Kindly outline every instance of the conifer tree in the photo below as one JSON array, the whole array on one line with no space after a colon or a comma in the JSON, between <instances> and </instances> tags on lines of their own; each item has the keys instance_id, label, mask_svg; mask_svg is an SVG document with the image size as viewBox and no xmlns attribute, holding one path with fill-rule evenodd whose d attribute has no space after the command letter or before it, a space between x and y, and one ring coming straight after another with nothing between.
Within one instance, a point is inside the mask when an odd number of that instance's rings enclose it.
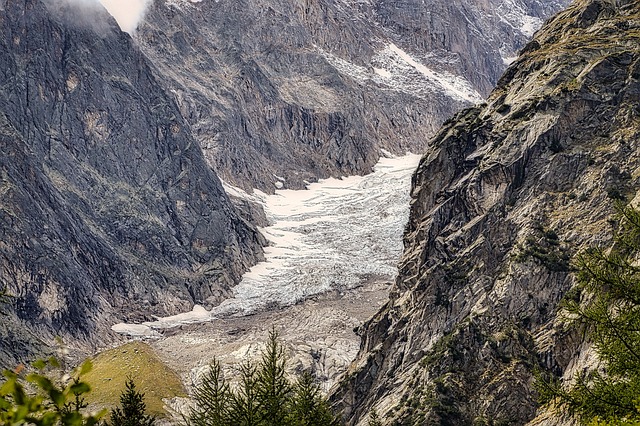
<instances>
[{"instance_id":1,"label":"conifer tree","mask_svg":"<svg viewBox=\"0 0 640 426\"><path fill-rule=\"evenodd\" d=\"M340 424L338 419L332 414L330 408L311 375L305 373L293 386L286 373L286 360L283 347L279 342L277 333L272 330L258 366L246 361L239 369L240 382L234 386L230 385L224 380L219 362L214 361L209 371L204 376L194 392L195 407L190 410L189 416L185 419L188 426L336 426Z\"/></svg>"},{"instance_id":2,"label":"conifer tree","mask_svg":"<svg viewBox=\"0 0 640 426\"><path fill-rule=\"evenodd\" d=\"M236 391L231 393L229 416L229 425L240 426L256 426L261 425L262 416L261 415L261 406L258 395L257 374L257 368L247 361L240 366L240 371L241 379L240 384Z\"/></svg>"},{"instance_id":3,"label":"conifer tree","mask_svg":"<svg viewBox=\"0 0 640 426\"><path fill-rule=\"evenodd\" d=\"M321 394L320 389L310 374L306 372L299 377L293 389L293 394L291 398L290 412L289 413L291 424L298 426L329 426L338 425L338 421L332 413L328 404Z\"/></svg>"},{"instance_id":4,"label":"conifer tree","mask_svg":"<svg viewBox=\"0 0 640 426\"><path fill-rule=\"evenodd\" d=\"M260 402L260 413L263 421L271 426L285 426L289 424L287 413L287 406L289 402L291 391L291 386L286 375L286 361L284 349L278 340L278 334L273 328L270 332L266 347L262 354L261 362L258 367L257 376L257 396Z\"/></svg>"},{"instance_id":5,"label":"conifer tree","mask_svg":"<svg viewBox=\"0 0 640 426\"><path fill-rule=\"evenodd\" d=\"M202 378L200 385L195 388L194 393L195 406L190 409L189 417L185 420L188 426L225 426L230 424L230 405L232 400L232 396L228 385L224 379L220 363L214 359L209 369Z\"/></svg>"},{"instance_id":6,"label":"conifer tree","mask_svg":"<svg viewBox=\"0 0 640 426\"><path fill-rule=\"evenodd\" d=\"M145 415L146 409L146 405L144 401L144 394L136 390L135 384L132 378L128 378L126 382L126 388L120 396L120 407L112 410L110 426L155 426L155 416Z\"/></svg>"},{"instance_id":7,"label":"conifer tree","mask_svg":"<svg viewBox=\"0 0 640 426\"><path fill-rule=\"evenodd\" d=\"M382 423L375 409L373 409L370 414L369 417L368 426L382 426Z\"/></svg>"},{"instance_id":8,"label":"conifer tree","mask_svg":"<svg viewBox=\"0 0 640 426\"><path fill-rule=\"evenodd\" d=\"M640 310L640 268L637 261L640 253L640 212L631 208L619 206L620 224L611 249L593 248L580 255L576 262L579 293L567 299L564 306L573 317L573 321L583 325L601 362L600 368L576 376L574 385L569 389L563 389L558 382L552 383L538 380L538 389L544 398L570 410L585 424L637 424L640 420Z\"/></svg>"}]
</instances>

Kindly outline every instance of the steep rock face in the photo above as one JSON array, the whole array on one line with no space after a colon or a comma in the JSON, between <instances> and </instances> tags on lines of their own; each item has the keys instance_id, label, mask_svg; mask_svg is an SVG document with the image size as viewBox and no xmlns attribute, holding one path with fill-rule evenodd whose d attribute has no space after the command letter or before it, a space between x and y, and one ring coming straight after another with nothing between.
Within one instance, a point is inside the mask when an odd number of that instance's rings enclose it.
<instances>
[{"instance_id":1,"label":"steep rock face","mask_svg":"<svg viewBox=\"0 0 640 426\"><path fill-rule=\"evenodd\" d=\"M514 60L517 52L541 25L542 21L569 4L568 1L511 0L507 1L474 1L454 0L450 1L430 0L380 0L372 2L376 20L386 29L391 31L405 46L410 46L412 51L428 53L425 58L426 63L438 68L443 67L467 78L481 94L486 95L491 91L505 68L505 63Z\"/></svg>"},{"instance_id":2,"label":"steep rock face","mask_svg":"<svg viewBox=\"0 0 640 426\"><path fill-rule=\"evenodd\" d=\"M541 2L537 0L452 2L412 0L398 1L306 0L225 0L213 1L163 0L154 2L135 36L143 51L151 59L175 95L210 163L223 179L245 188L256 187L270 192L280 186L299 188L318 178L370 172L383 149L398 153L423 151L426 137L433 134L445 118L464 106L480 101L505 68L503 57L512 57L549 13L558 9L568 1Z\"/></svg>"},{"instance_id":3,"label":"steep rock face","mask_svg":"<svg viewBox=\"0 0 640 426\"><path fill-rule=\"evenodd\" d=\"M561 375L575 366L581 339L564 328L556 307L574 281L569 269L571 256L585 246L608 242L614 198L634 199L640 186L640 50L640 5L637 1L582 0L550 20L502 77L486 105L466 110L447 122L431 142L431 148L414 175L410 220L405 233L405 252L389 303L363 327L361 352L339 388L335 389L331 398L344 412L350 424L365 424L368 411L375 407L388 424L525 424L536 416L536 399L532 386L534 369L541 368ZM556 424L547 418L537 424Z\"/></svg>"},{"instance_id":4,"label":"steep rock face","mask_svg":"<svg viewBox=\"0 0 640 426\"><path fill-rule=\"evenodd\" d=\"M69 338L71 344L110 340L105 333L114 321L141 320L150 314L165 315L189 309L194 302L212 304L220 301L244 271L261 257L260 238L256 230L239 216L206 162L173 100L159 86L144 57L99 5L83 7L36 0L3 0L0 9L0 286L7 286L12 296L8 317L2 317L0 349L4 363L33 349L30 342L37 336L48 342L55 335Z\"/></svg>"}]
</instances>

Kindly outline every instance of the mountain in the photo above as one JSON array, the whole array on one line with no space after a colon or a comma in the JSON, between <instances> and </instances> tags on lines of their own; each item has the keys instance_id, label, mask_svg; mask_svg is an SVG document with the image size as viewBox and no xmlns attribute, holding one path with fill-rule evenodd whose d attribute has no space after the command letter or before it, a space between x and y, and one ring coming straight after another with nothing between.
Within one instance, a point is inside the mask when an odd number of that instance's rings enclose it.
<instances>
[{"instance_id":1,"label":"mountain","mask_svg":"<svg viewBox=\"0 0 640 426\"><path fill-rule=\"evenodd\" d=\"M589 348L578 331L567 326L557 306L574 282L570 258L582 249L597 244L607 246L615 220L613 202L620 199L637 203L640 186L640 107L640 2L628 0L579 0L545 24L503 76L485 104L461 112L443 126L434 137L413 178L410 219L404 237L405 250L390 300L361 330L361 351L340 386L333 391L332 402L344 412L350 424L366 424L367 415L374 407L387 424L429 424L452 425L493 424L525 424L540 415L532 424L559 424L549 413L538 413L533 383L535 369L551 372L567 380L589 360Z\"/></svg>"},{"instance_id":2,"label":"mountain","mask_svg":"<svg viewBox=\"0 0 640 426\"><path fill-rule=\"evenodd\" d=\"M233 208L216 175L212 172L175 103L155 78L146 58L100 5L32 0L3 0L0 6L0 288L6 286L13 296L0 323L0 352L3 365L35 352L41 338L48 345L54 336L61 336L73 347L86 347L110 341L109 328L114 322L148 320L150 315L165 315L191 309L193 303L216 304L224 298L243 272L262 257L262 236Z\"/></svg>"},{"instance_id":3,"label":"mountain","mask_svg":"<svg viewBox=\"0 0 640 426\"><path fill-rule=\"evenodd\" d=\"M153 2L135 36L137 44L158 70L158 77L171 90L211 165L224 180L245 189L258 188L269 193L280 187L298 189L319 178L369 173L384 149L397 154L425 151L426 141L446 119L462 108L481 101L493 86L517 50L522 47L545 18L566 5L569 1L511 0L468 1L416 0L277 0L160 0Z\"/></svg>"},{"instance_id":4,"label":"mountain","mask_svg":"<svg viewBox=\"0 0 640 426\"><path fill-rule=\"evenodd\" d=\"M40 344L60 335L71 346L85 349L112 341L109 326L115 322L135 322L188 310L196 303L212 306L226 298L245 270L262 258L263 239L250 222L261 223L261 215L248 203L232 205L217 176L246 189L300 188L319 177L370 172L383 150L399 153L424 150L426 138L453 112L481 99L507 63L543 18L566 1L527 0L465 2L381 1L215 1L159 0L152 3L134 39L120 30L97 1L33 0L0 0L0 195L0 285L14 295L0 324L0 351L5 364L35 352Z\"/></svg>"}]
</instances>

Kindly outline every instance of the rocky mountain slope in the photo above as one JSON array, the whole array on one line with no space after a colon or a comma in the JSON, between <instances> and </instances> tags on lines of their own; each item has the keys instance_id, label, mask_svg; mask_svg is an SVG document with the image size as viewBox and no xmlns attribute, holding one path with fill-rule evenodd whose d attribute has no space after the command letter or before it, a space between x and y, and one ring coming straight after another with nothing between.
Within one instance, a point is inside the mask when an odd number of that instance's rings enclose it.
<instances>
[{"instance_id":1,"label":"rocky mountain slope","mask_svg":"<svg viewBox=\"0 0 640 426\"><path fill-rule=\"evenodd\" d=\"M211 165L223 179L246 189L255 187L271 193L276 187L299 188L321 177L370 173L383 148L398 155L407 151L424 152L426 139L453 113L480 100L487 94L517 50L522 47L543 19L569 2L565 0L501 0L479 1L293 0L162 0L154 1L134 37L166 83L170 87Z\"/></svg>"},{"instance_id":2,"label":"rocky mountain slope","mask_svg":"<svg viewBox=\"0 0 640 426\"><path fill-rule=\"evenodd\" d=\"M213 304L222 300L243 272L261 257L261 235L234 210L217 177L212 173L173 100L168 96L153 75L146 59L100 6L30 0L3 0L0 4L0 287L5 286L14 297L0 321L0 357L4 366L17 356L33 351L32 342L42 338L48 343L58 334L72 343L93 343L110 339L107 332L112 323L124 320L140 320L150 314L164 315L190 309L194 302Z\"/></svg>"},{"instance_id":3,"label":"rocky mountain slope","mask_svg":"<svg viewBox=\"0 0 640 426\"><path fill-rule=\"evenodd\" d=\"M363 340L358 358L331 398L352 424L366 424L367 414L374 407L387 424L430 424L453 425L492 424L526 424L537 416L536 396L532 388L534 369L543 369L568 378L584 361L580 336L565 327L557 306L574 281L570 269L571 256L588 245L609 243L614 199L636 200L640 182L640 2L629 0L579 0L549 21L503 76L485 105L465 110L446 123L433 139L413 179L412 204L399 275L387 305L361 329ZM556 425L553 417L538 418L535 424Z\"/></svg>"},{"instance_id":4,"label":"rocky mountain slope","mask_svg":"<svg viewBox=\"0 0 640 426\"><path fill-rule=\"evenodd\" d=\"M34 352L32 342L60 335L73 342L96 343L95 336L113 322L136 321L187 310L196 302L212 305L223 299L242 273L261 256L261 237L232 207L210 165L235 184L272 190L278 186L301 187L306 179L370 171L383 148L397 152L421 149L425 138L449 113L480 98L503 67L503 60L520 46L539 18L566 1L513 0L500 3L510 13L497 13L486 4L399 2L308 1L287 3L167 0L154 1L133 43L95 1L31 0L0 0L0 129L3 149L0 158L0 246L1 284L15 295L0 326L0 350L7 363L16 354ZM258 221L258 217L245 204L242 216ZM444 25L456 18L463 25Z\"/></svg>"}]
</instances>

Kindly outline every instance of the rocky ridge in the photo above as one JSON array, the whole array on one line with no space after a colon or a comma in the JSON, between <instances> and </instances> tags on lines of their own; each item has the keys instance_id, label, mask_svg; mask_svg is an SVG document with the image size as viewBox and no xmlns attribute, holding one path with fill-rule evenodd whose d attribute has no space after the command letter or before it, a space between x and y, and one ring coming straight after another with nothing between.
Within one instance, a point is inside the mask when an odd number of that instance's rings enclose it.
<instances>
[{"instance_id":1,"label":"rocky ridge","mask_svg":"<svg viewBox=\"0 0 640 426\"><path fill-rule=\"evenodd\" d=\"M134 37L175 97L211 165L224 180L248 190L255 187L270 193L277 188L304 188L305 182L327 177L369 173L384 149L396 154L424 151L426 140L446 118L463 107L480 101L495 83L511 58L546 17L569 2L565 0L546 2L536 0L446 1L322 0L220 0L216 1L160 0L153 3Z\"/></svg>"},{"instance_id":2,"label":"rocky ridge","mask_svg":"<svg viewBox=\"0 0 640 426\"><path fill-rule=\"evenodd\" d=\"M360 330L363 339L359 355L339 387L333 390L332 399L351 424L366 424L367 414L374 407L387 424L430 424L453 425L490 424L559 424L560 420L539 412L532 386L534 369L541 369L568 378L586 357L580 337L565 328L557 305L574 283L570 268L571 256L588 245L609 243L614 199L633 200L640 189L640 108L640 2L627 0L580 0L548 22L505 73L485 104L462 112L444 125L433 139L413 179L410 220L405 233L405 250L389 303Z\"/></svg>"},{"instance_id":3,"label":"rocky ridge","mask_svg":"<svg viewBox=\"0 0 640 426\"><path fill-rule=\"evenodd\" d=\"M0 352L3 366L35 351L34 343L41 339L49 345L53 336L63 337L72 347L96 345L113 339L108 328L117 321L149 319L149 315L165 315L191 308L194 302L212 305L225 297L244 271L262 257L262 236L234 209L215 174L211 171L174 101L167 95L154 76L145 57L101 7L34 0L2 0L0 10L0 282L13 296L0 325Z\"/></svg>"}]
</instances>

